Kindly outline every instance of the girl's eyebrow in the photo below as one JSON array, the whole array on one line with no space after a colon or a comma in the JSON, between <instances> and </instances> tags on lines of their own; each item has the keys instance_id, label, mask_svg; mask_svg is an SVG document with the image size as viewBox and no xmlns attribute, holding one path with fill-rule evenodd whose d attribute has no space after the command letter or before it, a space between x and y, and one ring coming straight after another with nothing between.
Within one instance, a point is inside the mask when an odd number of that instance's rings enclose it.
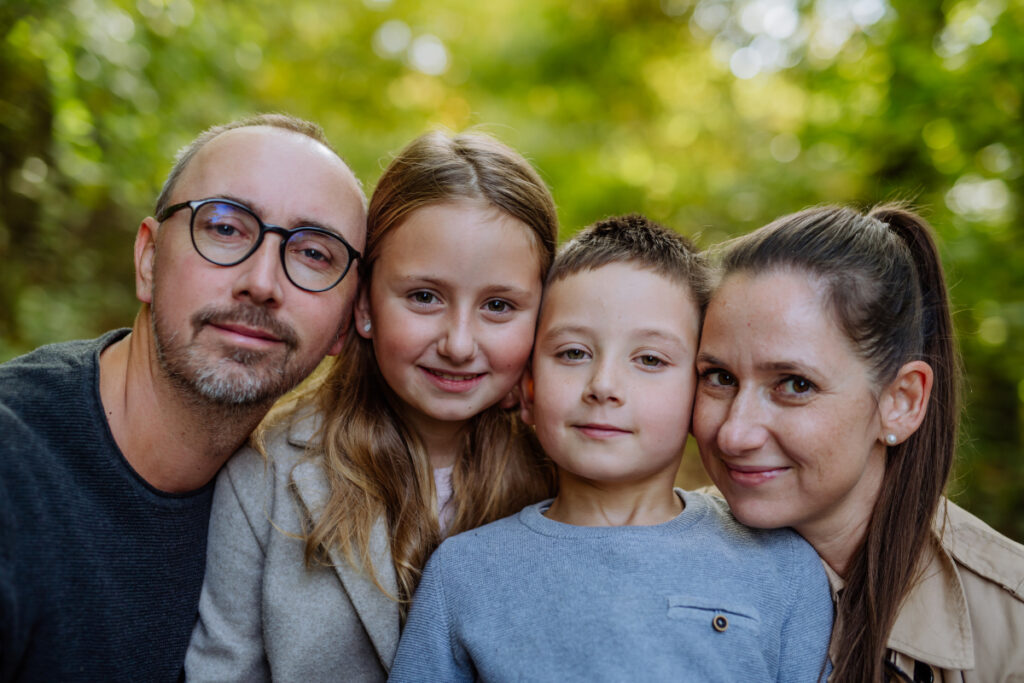
<instances>
[{"instance_id":1,"label":"girl's eyebrow","mask_svg":"<svg viewBox=\"0 0 1024 683\"><path fill-rule=\"evenodd\" d=\"M442 289L452 289L457 287L456 283L447 279L427 274L408 273L401 276L400 281L408 283L425 284ZM492 283L483 288L484 292L491 293L506 294L521 297L526 297L532 295L532 290L521 287L517 285L505 283Z\"/></svg>"}]
</instances>

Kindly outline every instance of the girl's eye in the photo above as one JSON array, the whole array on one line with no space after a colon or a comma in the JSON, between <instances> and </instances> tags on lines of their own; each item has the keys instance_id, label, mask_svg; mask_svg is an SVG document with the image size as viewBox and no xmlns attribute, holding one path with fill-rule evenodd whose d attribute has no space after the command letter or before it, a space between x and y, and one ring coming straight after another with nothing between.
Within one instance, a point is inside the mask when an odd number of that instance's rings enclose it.
<instances>
[{"instance_id":1,"label":"girl's eye","mask_svg":"<svg viewBox=\"0 0 1024 683\"><path fill-rule=\"evenodd\" d=\"M574 361L581 361L586 359L588 355L583 349L577 348L569 348L558 353L557 355L565 360Z\"/></svg>"},{"instance_id":2,"label":"girl's eye","mask_svg":"<svg viewBox=\"0 0 1024 683\"><path fill-rule=\"evenodd\" d=\"M809 380L803 377L797 376L791 376L783 380L779 385L780 391L784 394L794 396L806 396L815 389L815 385Z\"/></svg>"},{"instance_id":3,"label":"girl's eye","mask_svg":"<svg viewBox=\"0 0 1024 683\"><path fill-rule=\"evenodd\" d=\"M504 313L509 312L514 309L511 304L507 301L499 299L493 299L486 302L484 306L487 312L496 313Z\"/></svg>"},{"instance_id":4,"label":"girl's eye","mask_svg":"<svg viewBox=\"0 0 1024 683\"><path fill-rule=\"evenodd\" d=\"M664 361L660 358L652 354L647 354L639 357L639 361L642 366L652 368L659 367L664 364Z\"/></svg>"},{"instance_id":5,"label":"girl's eye","mask_svg":"<svg viewBox=\"0 0 1024 683\"><path fill-rule=\"evenodd\" d=\"M438 301L437 297L432 293L428 291L418 291L411 294L410 297L415 303L422 304L431 304Z\"/></svg>"},{"instance_id":6,"label":"girl's eye","mask_svg":"<svg viewBox=\"0 0 1024 683\"><path fill-rule=\"evenodd\" d=\"M701 380L707 384L713 386L727 387L728 386L735 386L737 382L735 377L729 373L719 368L711 368L700 373Z\"/></svg>"}]
</instances>

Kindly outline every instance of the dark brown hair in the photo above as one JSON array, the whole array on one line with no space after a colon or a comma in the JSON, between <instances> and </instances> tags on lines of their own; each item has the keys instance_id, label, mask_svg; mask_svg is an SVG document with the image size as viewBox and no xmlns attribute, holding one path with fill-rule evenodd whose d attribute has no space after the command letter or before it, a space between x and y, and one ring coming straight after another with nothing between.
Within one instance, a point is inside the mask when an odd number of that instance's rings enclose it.
<instances>
[{"instance_id":1,"label":"dark brown hair","mask_svg":"<svg viewBox=\"0 0 1024 683\"><path fill-rule=\"evenodd\" d=\"M880 389L892 381L905 363L918 359L929 363L935 376L926 416L917 431L899 445L887 447L886 469L864 540L851 559L838 608L833 646L836 657L831 681L860 683L883 680L888 637L902 602L917 577L919 559L926 544L931 542L933 521L952 466L958 429L960 369L943 269L931 228L921 217L897 204L877 206L866 214L844 207L813 208L782 218L728 244L722 262L723 277L736 272L759 273L781 268L805 272L826 282L826 300L835 320L870 369L874 386Z\"/></svg>"},{"instance_id":2,"label":"dark brown hair","mask_svg":"<svg viewBox=\"0 0 1024 683\"><path fill-rule=\"evenodd\" d=\"M631 263L666 277L687 288L701 312L705 309L709 293L710 271L705 258L688 238L641 215L636 213L598 221L577 234L559 250L548 276L548 285L582 271L591 270L614 263Z\"/></svg>"}]
</instances>

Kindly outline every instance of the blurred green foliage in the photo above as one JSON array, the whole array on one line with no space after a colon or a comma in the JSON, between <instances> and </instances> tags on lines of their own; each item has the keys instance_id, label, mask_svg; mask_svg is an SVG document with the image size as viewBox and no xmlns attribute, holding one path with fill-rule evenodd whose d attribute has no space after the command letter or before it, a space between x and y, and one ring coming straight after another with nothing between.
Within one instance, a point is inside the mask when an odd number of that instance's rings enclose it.
<instances>
[{"instance_id":1,"label":"blurred green foliage","mask_svg":"<svg viewBox=\"0 0 1024 683\"><path fill-rule=\"evenodd\" d=\"M1010 0L569 0L559 3L522 0L393 0L217 2L213 0L1 0L0 13L0 361L51 341L90 336L130 322L137 305L133 295L132 240L139 221L148 214L177 149L205 127L256 111L284 111L318 121L370 189L392 153L426 128L480 126L524 152L540 169L558 200L564 236L605 215L639 210L711 244L813 203L846 202L861 205L907 197L923 207L941 235L969 379L965 437L951 494L1012 538L1024 539L1022 420L1024 401L1024 247L1021 236L1024 62L1024 4Z\"/></svg>"}]
</instances>

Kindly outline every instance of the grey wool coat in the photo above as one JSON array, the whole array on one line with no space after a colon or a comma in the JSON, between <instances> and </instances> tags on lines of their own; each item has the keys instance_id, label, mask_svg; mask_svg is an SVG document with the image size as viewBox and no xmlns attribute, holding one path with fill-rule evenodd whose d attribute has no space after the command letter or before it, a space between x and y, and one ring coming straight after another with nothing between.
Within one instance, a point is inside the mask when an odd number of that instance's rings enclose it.
<instances>
[{"instance_id":1,"label":"grey wool coat","mask_svg":"<svg viewBox=\"0 0 1024 683\"><path fill-rule=\"evenodd\" d=\"M188 681L259 681L272 679L307 683L324 680L385 681L397 648L400 621L398 604L378 589L371 577L348 563L340 553L331 553L332 566L305 567L301 519L306 514L316 520L327 498L327 485L318 461L301 459L316 428L316 418L306 418L273 431L267 440L267 459L248 446L236 453L217 477L210 527L206 571L199 607L199 617L186 655L185 670ZM378 520L371 541L372 559L381 584L392 595L397 595L397 584L383 520Z\"/></svg>"}]
</instances>

